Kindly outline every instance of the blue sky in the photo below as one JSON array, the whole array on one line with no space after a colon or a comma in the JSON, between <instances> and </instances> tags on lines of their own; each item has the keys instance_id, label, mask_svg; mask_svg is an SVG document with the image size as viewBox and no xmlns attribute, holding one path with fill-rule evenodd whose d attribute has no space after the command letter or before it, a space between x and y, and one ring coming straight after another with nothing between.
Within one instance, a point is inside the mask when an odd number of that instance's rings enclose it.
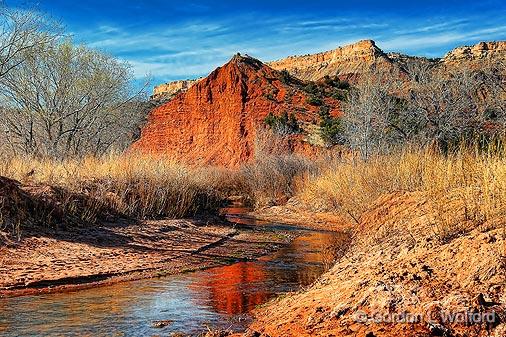
<instances>
[{"instance_id":1,"label":"blue sky","mask_svg":"<svg viewBox=\"0 0 506 337\"><path fill-rule=\"evenodd\" d=\"M362 39L373 39L384 51L397 51L421 56L439 57L456 46L471 44L484 40L506 40L506 4L505 0L445 1L441 0L407 1L327 1L312 0L270 1L260 0L238 1L195 1L145 0L127 1L93 0L72 1L64 0L40 0L28 5L48 13L63 23L76 41L104 51L129 62L139 80L150 74L153 84L179 79L192 78L205 75L228 60L236 52L246 53L265 61L272 60L295 54L304 54L327 50ZM10 6L27 6L27 1L6 1Z\"/></svg>"}]
</instances>

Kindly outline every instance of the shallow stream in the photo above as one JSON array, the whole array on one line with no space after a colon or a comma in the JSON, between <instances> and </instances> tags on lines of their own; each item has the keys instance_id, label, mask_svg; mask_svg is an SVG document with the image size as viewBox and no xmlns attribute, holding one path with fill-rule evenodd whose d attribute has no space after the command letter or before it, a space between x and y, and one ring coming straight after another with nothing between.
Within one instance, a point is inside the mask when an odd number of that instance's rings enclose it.
<instances>
[{"instance_id":1,"label":"shallow stream","mask_svg":"<svg viewBox=\"0 0 506 337\"><path fill-rule=\"evenodd\" d=\"M317 231L258 221L244 216L245 209L231 208L225 210L230 221L249 226L263 226L266 230L281 231L294 230L302 233L288 245L274 253L254 261L240 262L225 266L160 278L120 283L115 285L67 293L20 297L0 300L0 336L151 336L156 335L169 336L173 333L197 334L210 328L240 330L246 328L251 320L249 313L256 307L265 303L275 296L309 285L318 278L333 259L333 248L342 241L342 233ZM161 328L153 327L153 321L171 321L168 325Z\"/></svg>"}]
</instances>

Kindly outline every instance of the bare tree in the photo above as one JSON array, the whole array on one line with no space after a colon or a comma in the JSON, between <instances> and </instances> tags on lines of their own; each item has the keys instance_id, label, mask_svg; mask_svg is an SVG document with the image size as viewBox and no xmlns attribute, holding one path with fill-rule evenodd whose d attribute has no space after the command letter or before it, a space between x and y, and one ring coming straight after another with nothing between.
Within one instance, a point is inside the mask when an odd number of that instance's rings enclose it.
<instances>
[{"instance_id":1,"label":"bare tree","mask_svg":"<svg viewBox=\"0 0 506 337\"><path fill-rule=\"evenodd\" d=\"M59 158L70 156L81 156L87 154L100 154L114 147L120 147L128 143L137 125L142 118L138 97L131 89L131 72L127 64L120 62L109 56L82 46L75 46L69 41L54 42L41 53L23 53L24 61L0 79L3 90L1 94L6 106L0 121L7 133L10 146L14 151L32 155Z\"/></svg>"},{"instance_id":2,"label":"bare tree","mask_svg":"<svg viewBox=\"0 0 506 337\"><path fill-rule=\"evenodd\" d=\"M383 74L375 71L361 77L360 81L350 93L343 119L346 142L355 150L359 151L365 159L374 153L389 151L398 145L408 142L424 145L435 143L442 148L446 149L463 141L487 141L504 132L506 124L506 111L505 70L503 62L480 62L480 67L474 67L468 64L448 65L418 62L408 65L406 74L400 76Z\"/></svg>"},{"instance_id":3,"label":"bare tree","mask_svg":"<svg viewBox=\"0 0 506 337\"><path fill-rule=\"evenodd\" d=\"M367 75L362 76L359 83L350 91L345 107L345 113L343 117L344 135L345 140L352 149L359 151L363 158L368 158L371 154L383 151L408 136L401 126L399 110L401 107L402 101L394 95L400 92L402 87L400 82L395 80L400 77L395 75L385 74L379 71L374 71Z\"/></svg>"},{"instance_id":4,"label":"bare tree","mask_svg":"<svg viewBox=\"0 0 506 337\"><path fill-rule=\"evenodd\" d=\"M10 9L0 1L0 77L2 77L10 71L22 63L25 59L24 55L37 52L44 49L60 35L60 27L54 22L46 18L42 15L34 11L25 11Z\"/></svg>"},{"instance_id":5,"label":"bare tree","mask_svg":"<svg viewBox=\"0 0 506 337\"><path fill-rule=\"evenodd\" d=\"M479 74L479 78L482 84L480 93L484 103L484 110L493 113L492 115L488 114L484 117L495 119L502 124L503 128L505 127L506 119L506 60L495 60L487 62L480 70Z\"/></svg>"},{"instance_id":6,"label":"bare tree","mask_svg":"<svg viewBox=\"0 0 506 337\"><path fill-rule=\"evenodd\" d=\"M466 65L459 65L432 67L420 67L410 70L411 76L409 98L409 114L417 120L418 135L417 140L423 143L434 142L445 148L464 140L472 140L476 137L485 135L493 130L502 130L504 126L504 115L505 97L503 77L496 65L483 64L478 70Z\"/></svg>"}]
</instances>

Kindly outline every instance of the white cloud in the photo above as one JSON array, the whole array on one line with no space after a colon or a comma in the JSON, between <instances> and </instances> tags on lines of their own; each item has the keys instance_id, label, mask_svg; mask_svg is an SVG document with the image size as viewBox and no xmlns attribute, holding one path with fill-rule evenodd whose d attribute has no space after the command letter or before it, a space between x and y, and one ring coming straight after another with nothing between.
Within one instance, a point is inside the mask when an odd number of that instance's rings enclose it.
<instances>
[{"instance_id":1,"label":"white cloud","mask_svg":"<svg viewBox=\"0 0 506 337\"><path fill-rule=\"evenodd\" d=\"M387 50L417 49L421 50L425 48L432 47L445 46L451 44L455 47L460 43L464 41L475 40L484 40L497 38L498 34L504 38L506 37L506 26L500 26L498 27L488 28L447 32L428 34L406 34L396 37L379 41L381 47Z\"/></svg>"},{"instance_id":2,"label":"white cloud","mask_svg":"<svg viewBox=\"0 0 506 337\"><path fill-rule=\"evenodd\" d=\"M248 53L263 60L268 61L296 54L305 54L328 50L363 39L375 39L379 46L388 51L415 52L424 54L433 53L437 49L440 55L465 41L480 39L506 38L506 20L499 17L494 24L493 19L484 23L472 18L433 18L415 21L384 18L375 20L353 17L339 17L319 19L308 17L267 17L252 12L241 16L206 21L197 20L175 23L154 24L150 26L131 24L127 26L104 24L97 29L77 32L75 36L90 46L104 50L127 61L131 64L137 78L142 78L150 74L163 81L181 78L189 78L204 75L225 62L236 52Z\"/></svg>"}]
</instances>

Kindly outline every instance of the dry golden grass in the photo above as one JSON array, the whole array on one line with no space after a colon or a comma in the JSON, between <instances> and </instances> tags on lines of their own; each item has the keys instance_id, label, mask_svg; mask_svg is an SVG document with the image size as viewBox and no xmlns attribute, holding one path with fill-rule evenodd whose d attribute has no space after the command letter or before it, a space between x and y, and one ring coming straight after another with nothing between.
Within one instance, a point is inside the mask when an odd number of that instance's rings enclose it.
<instances>
[{"instance_id":1,"label":"dry golden grass","mask_svg":"<svg viewBox=\"0 0 506 337\"><path fill-rule=\"evenodd\" d=\"M349 217L351 221L359 222L362 214L371 209L379 196L398 191L422 192L430 204L435 233L442 238L450 238L464 230L461 224L479 225L506 212L506 153L494 149L487 152L462 149L448 156L430 149L406 149L401 152L373 157L366 161L352 156L346 158L316 162L295 156L281 155L264 156L245 166L238 173L210 167L192 168L167 160L138 156L111 155L103 158L90 157L79 160L52 161L17 158L4 159L0 164L0 175L22 181L25 190L38 197L58 203L61 213L68 214L86 222L96 222L104 213L143 219L163 217L176 218L191 216L201 211L215 211L225 198L233 194L242 194L259 204L283 203L294 194L316 210L339 212ZM40 188L50 186L50 190Z\"/></svg>"},{"instance_id":2,"label":"dry golden grass","mask_svg":"<svg viewBox=\"0 0 506 337\"><path fill-rule=\"evenodd\" d=\"M88 157L78 160L68 160L60 161L13 158L3 160L0 166L0 175L18 180L24 184L26 190L38 192L49 199L55 199L67 213L77 216L83 220L90 222L96 221L104 211L124 216L139 218L152 218L163 217L176 218L190 216L200 211L216 210L222 200L228 193L230 175L223 171L215 168L194 169L166 160L148 157L111 155L103 158ZM40 187L50 186L52 190L47 191Z\"/></svg>"},{"instance_id":3,"label":"dry golden grass","mask_svg":"<svg viewBox=\"0 0 506 337\"><path fill-rule=\"evenodd\" d=\"M385 194L398 191L423 192L432 208L434 228L442 238L458 233L463 223L481 224L492 218L504 215L506 210L506 157L504 151L492 150L486 152L463 148L450 155L445 155L430 149L407 149L399 153L377 156L365 161L352 157L340 160L333 163L327 163L321 174L315 177L308 177L298 194L306 203L317 209L340 212L358 222L362 214L372 207L376 199Z\"/></svg>"},{"instance_id":4,"label":"dry golden grass","mask_svg":"<svg viewBox=\"0 0 506 337\"><path fill-rule=\"evenodd\" d=\"M236 177L246 188L242 190L247 193L247 197L253 202L256 207L271 205L283 204L295 193L297 182L305 175L313 173L317 170L317 166L310 160L304 157L291 154L280 154L276 155L266 154L257 158L253 161L242 166L240 172Z\"/></svg>"}]
</instances>

